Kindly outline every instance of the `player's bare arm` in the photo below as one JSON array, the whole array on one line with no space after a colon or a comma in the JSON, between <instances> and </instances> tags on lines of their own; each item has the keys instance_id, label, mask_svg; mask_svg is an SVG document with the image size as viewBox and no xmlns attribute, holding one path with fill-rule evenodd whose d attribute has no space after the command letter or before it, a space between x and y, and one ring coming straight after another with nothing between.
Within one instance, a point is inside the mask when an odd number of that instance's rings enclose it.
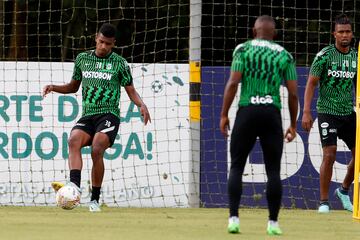
<instances>
[{"instance_id":1,"label":"player's bare arm","mask_svg":"<svg viewBox=\"0 0 360 240\"><path fill-rule=\"evenodd\" d=\"M141 114L144 120L144 122L145 126L148 122L151 122L151 118L148 110L147 107L135 89L132 83L131 85L127 86L125 86L125 91L126 89L127 94L131 100L132 101L137 105L140 109Z\"/></svg>"},{"instance_id":2,"label":"player's bare arm","mask_svg":"<svg viewBox=\"0 0 360 240\"><path fill-rule=\"evenodd\" d=\"M63 93L61 94L73 93L77 92L81 84L81 81L79 81L72 79L69 83L62 85L48 85L44 86L42 93L43 98L44 97L48 94L52 92Z\"/></svg>"},{"instance_id":3,"label":"player's bare arm","mask_svg":"<svg viewBox=\"0 0 360 240\"><path fill-rule=\"evenodd\" d=\"M298 110L298 100L297 85L297 81L295 80L289 80L291 81L286 81L286 86L288 90L288 104L290 115L291 124L288 128L285 133L285 137L288 142L291 142L296 136L296 121Z\"/></svg>"},{"instance_id":4,"label":"player's bare arm","mask_svg":"<svg viewBox=\"0 0 360 240\"><path fill-rule=\"evenodd\" d=\"M220 123L220 130L225 137L229 136L228 135L228 131L230 124L228 116L228 112L230 107L237 92L240 81L242 76L242 72L234 72L232 71L230 75L229 79L225 87L224 94L223 106L222 107Z\"/></svg>"},{"instance_id":5,"label":"player's bare arm","mask_svg":"<svg viewBox=\"0 0 360 240\"><path fill-rule=\"evenodd\" d=\"M306 86L304 97L304 104L302 122L302 127L305 131L309 132L312 127L313 123L313 119L311 113L311 104L314 94L316 88L320 79L319 77L316 77L312 75L309 75L308 80Z\"/></svg>"}]
</instances>

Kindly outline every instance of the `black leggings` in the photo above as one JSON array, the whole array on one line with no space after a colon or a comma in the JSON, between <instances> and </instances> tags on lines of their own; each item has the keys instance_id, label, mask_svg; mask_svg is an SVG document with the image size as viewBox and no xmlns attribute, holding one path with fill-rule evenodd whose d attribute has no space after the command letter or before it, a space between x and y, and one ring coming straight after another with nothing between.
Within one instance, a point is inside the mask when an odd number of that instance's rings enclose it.
<instances>
[{"instance_id":1,"label":"black leggings","mask_svg":"<svg viewBox=\"0 0 360 240\"><path fill-rule=\"evenodd\" d=\"M280 176L280 166L283 147L283 132L280 111L273 105L253 106L243 107L238 110L231 137L230 154L231 152L231 167L228 181L228 185L230 216L238 216L238 210L242 192L242 176L248 156L254 145L258 136L262 148L266 172L268 180L266 190L266 194L269 211L269 219L277 221L279 211L281 203L282 193L282 186Z\"/></svg>"}]
</instances>

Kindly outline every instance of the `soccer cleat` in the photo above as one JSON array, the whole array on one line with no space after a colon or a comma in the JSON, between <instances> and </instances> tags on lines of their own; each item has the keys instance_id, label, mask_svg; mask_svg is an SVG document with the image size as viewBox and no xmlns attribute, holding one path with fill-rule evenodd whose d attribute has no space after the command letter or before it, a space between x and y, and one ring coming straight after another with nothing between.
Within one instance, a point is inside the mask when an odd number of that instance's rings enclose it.
<instances>
[{"instance_id":1,"label":"soccer cleat","mask_svg":"<svg viewBox=\"0 0 360 240\"><path fill-rule=\"evenodd\" d=\"M281 235L282 233L282 231L279 226L278 222L273 221L269 221L268 223L267 230L268 235L272 236L275 235Z\"/></svg>"},{"instance_id":2,"label":"soccer cleat","mask_svg":"<svg viewBox=\"0 0 360 240\"><path fill-rule=\"evenodd\" d=\"M353 206L350 200L350 198L348 194L345 194L341 193L340 188L337 188L335 191L335 195L339 198L342 203L344 209L348 211L353 212Z\"/></svg>"},{"instance_id":3,"label":"soccer cleat","mask_svg":"<svg viewBox=\"0 0 360 240\"><path fill-rule=\"evenodd\" d=\"M318 209L318 213L329 213L330 211L329 205L327 204L321 204Z\"/></svg>"},{"instance_id":4,"label":"soccer cleat","mask_svg":"<svg viewBox=\"0 0 360 240\"><path fill-rule=\"evenodd\" d=\"M227 228L229 233L240 233L239 218L234 216L229 218L229 223Z\"/></svg>"},{"instance_id":5,"label":"soccer cleat","mask_svg":"<svg viewBox=\"0 0 360 240\"><path fill-rule=\"evenodd\" d=\"M51 185L52 187L55 191L56 192L61 188L66 185L68 185L72 186L77 189L77 191L81 194L82 191L81 190L77 185L71 182L66 183L66 184L59 182L52 182Z\"/></svg>"},{"instance_id":6,"label":"soccer cleat","mask_svg":"<svg viewBox=\"0 0 360 240\"><path fill-rule=\"evenodd\" d=\"M51 185L55 192L56 192L66 184L59 182L52 182Z\"/></svg>"},{"instance_id":7,"label":"soccer cleat","mask_svg":"<svg viewBox=\"0 0 360 240\"><path fill-rule=\"evenodd\" d=\"M89 211L92 212L101 212L101 209L99 203L95 200L94 200L90 202L89 205Z\"/></svg>"}]
</instances>

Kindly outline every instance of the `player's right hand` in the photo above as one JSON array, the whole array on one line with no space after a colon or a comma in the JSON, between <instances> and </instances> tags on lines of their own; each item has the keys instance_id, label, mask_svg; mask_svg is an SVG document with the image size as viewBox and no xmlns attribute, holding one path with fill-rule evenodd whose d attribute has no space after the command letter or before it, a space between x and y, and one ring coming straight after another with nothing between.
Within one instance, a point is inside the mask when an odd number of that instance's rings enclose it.
<instances>
[{"instance_id":1,"label":"player's right hand","mask_svg":"<svg viewBox=\"0 0 360 240\"><path fill-rule=\"evenodd\" d=\"M286 131L285 134L284 138L286 142L290 142L294 140L296 136L296 128L290 126Z\"/></svg>"},{"instance_id":2,"label":"player's right hand","mask_svg":"<svg viewBox=\"0 0 360 240\"><path fill-rule=\"evenodd\" d=\"M51 86L53 85L48 85L44 86L42 93L42 96L45 97L48 93L52 92L53 87Z\"/></svg>"},{"instance_id":3,"label":"player's right hand","mask_svg":"<svg viewBox=\"0 0 360 240\"><path fill-rule=\"evenodd\" d=\"M313 119L311 113L309 112L303 112L302 123L302 128L307 132L309 132L312 127L313 123Z\"/></svg>"},{"instance_id":4,"label":"player's right hand","mask_svg":"<svg viewBox=\"0 0 360 240\"><path fill-rule=\"evenodd\" d=\"M223 137L228 137L228 131L230 128L229 129L230 124L229 119L227 116L223 116L222 118L221 116L220 123L220 129L221 133L225 136Z\"/></svg>"}]
</instances>

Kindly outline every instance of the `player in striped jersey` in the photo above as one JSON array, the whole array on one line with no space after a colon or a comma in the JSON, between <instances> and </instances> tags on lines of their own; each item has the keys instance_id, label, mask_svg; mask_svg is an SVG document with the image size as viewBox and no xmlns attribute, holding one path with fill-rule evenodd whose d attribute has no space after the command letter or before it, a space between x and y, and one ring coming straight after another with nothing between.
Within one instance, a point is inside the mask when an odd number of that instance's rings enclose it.
<instances>
[{"instance_id":1,"label":"player in striped jersey","mask_svg":"<svg viewBox=\"0 0 360 240\"><path fill-rule=\"evenodd\" d=\"M311 113L311 104L314 94L315 89L319 82L319 97L317 103L318 120L319 130L323 152L323 158L320 170L320 205L318 211L321 213L328 213L330 209L328 199L330 182L332 175L332 169L336 158L337 142L338 137L344 141L352 153L352 158L349 163L347 173L340 187L336 189L335 193L342 203L344 208L349 211L353 209L348 192L353 181L354 175L355 142L356 128L356 115L354 111L353 96L353 86L356 79L357 59L357 52L349 46L353 36L351 23L349 19L346 15L339 15L335 21L335 31L334 29L335 44L324 48L317 54L312 64L306 87L304 99L304 105L302 121L302 126L308 133L313 125L313 119Z\"/></svg>"},{"instance_id":2,"label":"player in striped jersey","mask_svg":"<svg viewBox=\"0 0 360 240\"><path fill-rule=\"evenodd\" d=\"M81 148L85 146L91 145L91 155L93 163L91 178L92 190L91 201L89 205L89 210L93 212L100 211L99 203L100 191L104 174L104 168L103 155L106 149L112 146L118 131L120 122L120 113L119 104L121 92L121 87L124 87L129 97L140 109L145 125L150 121L150 116L146 106L138 94L134 87L129 65L126 60L111 50L115 44L115 40L116 28L110 24L103 24L96 36L96 50L88 51L79 54L76 58L72 80L68 84L62 85L48 85L43 88L43 97L51 92L64 93L76 93L82 83L82 116L73 128L68 141L69 150L70 183L80 191L81 174L82 166ZM56 191L65 184L54 182L53 186Z\"/></svg>"},{"instance_id":3,"label":"player in striped jersey","mask_svg":"<svg viewBox=\"0 0 360 240\"><path fill-rule=\"evenodd\" d=\"M271 16L259 16L256 21L253 29L254 39L237 46L234 51L230 77L225 87L223 105L221 114L220 127L221 132L227 137L227 131L230 125L228 116L228 112L241 80L241 92L238 109L231 136L230 150L231 158L231 165L228 182L230 215L228 229L229 233L240 233L238 210L242 192L242 176L248 156L256 141L259 137L263 152L264 160L268 180L266 190L269 212L269 218L267 229L268 235L278 235L283 234L278 224L278 216L282 195L282 186L280 176L280 166L283 147L284 136L287 141L292 141L296 135L296 117L298 109L297 80L294 61L291 55L281 46L272 41L275 35L275 22ZM284 135L283 133L280 109L281 105L279 89L284 79L289 93L289 108L291 120L291 124Z\"/></svg>"}]
</instances>

